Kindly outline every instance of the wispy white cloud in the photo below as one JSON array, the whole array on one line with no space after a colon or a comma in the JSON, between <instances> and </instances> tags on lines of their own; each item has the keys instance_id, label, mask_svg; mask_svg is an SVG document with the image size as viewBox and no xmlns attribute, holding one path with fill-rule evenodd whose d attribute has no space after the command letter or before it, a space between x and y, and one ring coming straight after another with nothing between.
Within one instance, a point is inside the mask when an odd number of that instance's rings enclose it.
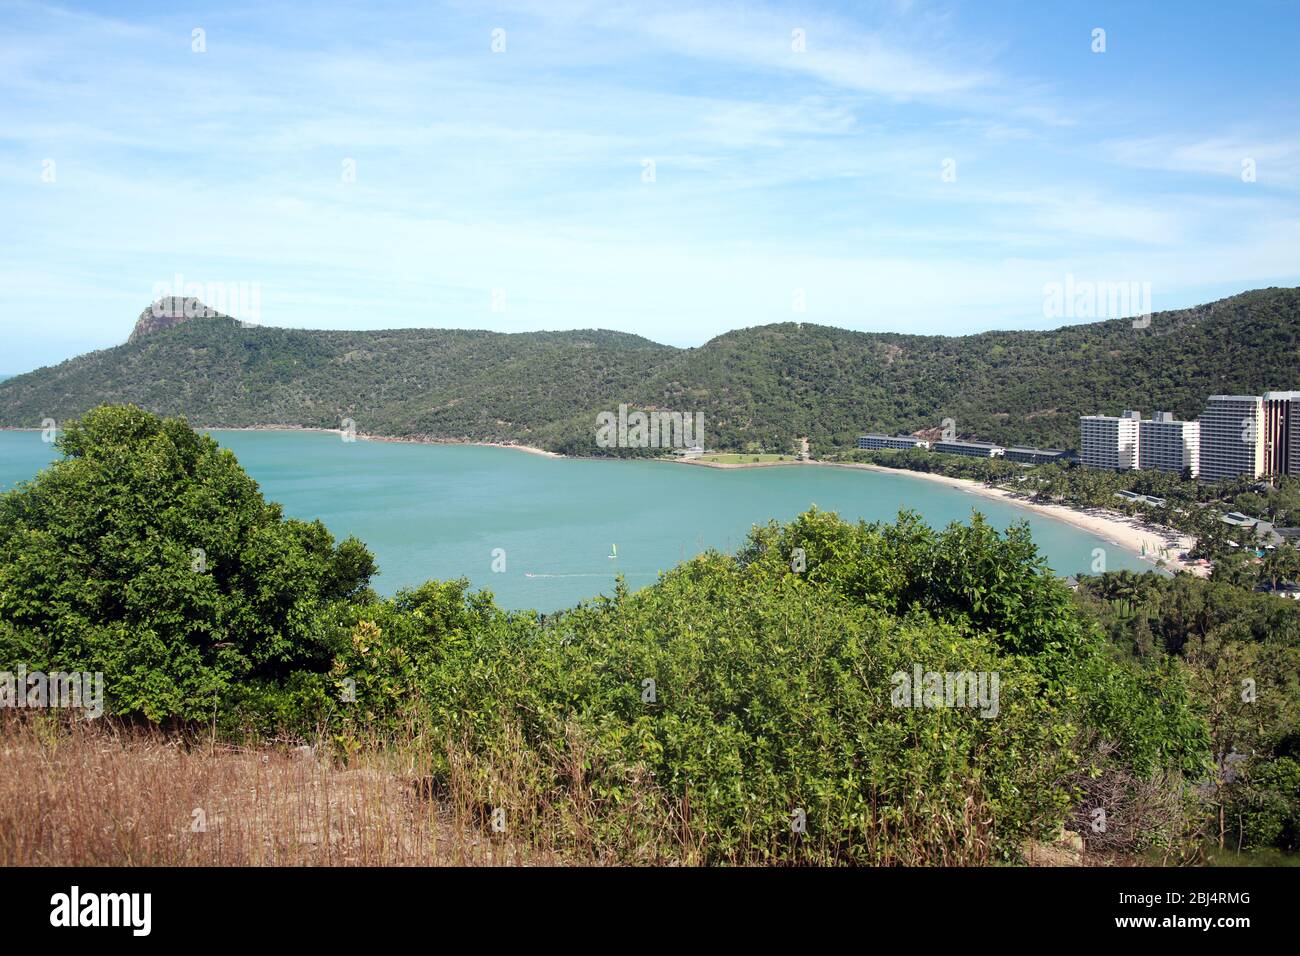
<instances>
[{"instance_id":1,"label":"wispy white cloud","mask_svg":"<svg viewBox=\"0 0 1300 956\"><path fill-rule=\"evenodd\" d=\"M1296 141L1240 134L1125 126L1116 100L1097 100L1015 57L1007 38L972 32L950 6L883 2L833 15L769 6L663 4L654 8L559 1L511 4L486 14L475 6L383 7L378 17L335 6L266 11L252 5L206 13L208 53L190 53L191 13L163 14L145 24L25 2L0 15L0 200L6 219L0 238L0 325L26 366L66 353L66 340L102 346L121 339L155 283L172 277L261 283L263 320L272 324L368 328L415 324L510 329L608 326L691 345L733 327L790 319L793 290L804 290L807 322L938 332L1041 323L1041 285L1065 275L1152 280L1158 295L1295 276L1297 206L1293 197L1232 186L1244 148L1258 161L1260 187L1295 182ZM489 31L504 24L509 51L493 55ZM57 182L40 181L45 158L57 161ZM490 310L492 289L506 290L506 311ZM791 50L792 29L805 30L806 51ZM355 161L356 182L342 181L343 160Z\"/></svg>"},{"instance_id":2,"label":"wispy white cloud","mask_svg":"<svg viewBox=\"0 0 1300 956\"><path fill-rule=\"evenodd\" d=\"M1293 188L1300 183L1300 138L1278 138L1265 132L1252 135L1231 134L1190 141L1170 136L1117 140L1105 144L1116 162L1139 168L1220 177L1226 182L1242 182L1247 169L1257 183Z\"/></svg>"}]
</instances>

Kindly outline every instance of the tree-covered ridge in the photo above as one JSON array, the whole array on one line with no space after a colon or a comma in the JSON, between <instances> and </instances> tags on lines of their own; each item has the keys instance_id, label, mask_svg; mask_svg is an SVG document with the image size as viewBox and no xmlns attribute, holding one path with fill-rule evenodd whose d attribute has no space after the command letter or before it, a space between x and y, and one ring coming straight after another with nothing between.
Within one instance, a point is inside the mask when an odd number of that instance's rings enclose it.
<instances>
[{"instance_id":1,"label":"tree-covered ridge","mask_svg":"<svg viewBox=\"0 0 1300 956\"><path fill-rule=\"evenodd\" d=\"M1125 408L1172 410L1177 417L1196 418L1203 409L1206 396L1218 393L1256 394L1300 382L1300 289L1269 289L1244 294L1196 308L1155 314L1147 328L1135 329L1129 319L1070 326L1050 331L990 332L964 337L869 334L795 323L734 331L679 357L674 367L655 382L669 406L707 395L718 400L709 428L730 448L755 439L772 450L787 450L786 436L809 434L817 451L850 446L862 431L910 433L940 426L943 418L953 418L960 436L1006 443L1070 448L1078 445L1078 415L1096 412L1114 414Z\"/></svg>"},{"instance_id":2,"label":"tree-covered ridge","mask_svg":"<svg viewBox=\"0 0 1300 956\"><path fill-rule=\"evenodd\" d=\"M38 425L45 416L62 421L102 402L129 402L161 414L182 414L203 425L338 427L342 418L352 418L361 432L397 436L412 435L544 443L556 417L563 419L599 403L607 391L627 390L655 356L672 351L634 336L601 331L513 335L459 330L404 330L369 332L312 331L263 327L243 328L231 321L197 318L130 343L14 378L0 397L0 420L9 425Z\"/></svg>"},{"instance_id":3,"label":"tree-covered ridge","mask_svg":"<svg viewBox=\"0 0 1300 956\"><path fill-rule=\"evenodd\" d=\"M722 450L789 452L796 437L810 436L815 454L850 446L862 431L914 432L954 419L960 436L1067 448L1077 445L1078 415L1134 407L1195 419L1208 395L1300 387L1300 289L1266 289L1190 309L1155 314L1144 329L1124 319L1044 331L994 332L958 337L851 332L817 325L788 323L733 331L694 349L676 349L627 334L605 331L519 333L415 329L368 332L311 331L265 327L244 328L225 320L195 319L116 348L96 352L0 383L0 425L25 427L76 416L104 401L126 402L208 426L286 425L336 428L345 417L362 432L388 436L523 442L573 454L609 453L595 445L595 416L625 403L634 408L704 413L707 445Z\"/></svg>"}]
</instances>

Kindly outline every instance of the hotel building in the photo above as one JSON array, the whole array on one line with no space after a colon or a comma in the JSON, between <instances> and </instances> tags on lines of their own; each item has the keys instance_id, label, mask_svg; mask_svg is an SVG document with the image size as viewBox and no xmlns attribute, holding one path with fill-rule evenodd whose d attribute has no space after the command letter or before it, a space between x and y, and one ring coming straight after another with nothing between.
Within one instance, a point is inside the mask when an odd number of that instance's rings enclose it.
<instances>
[{"instance_id":1,"label":"hotel building","mask_svg":"<svg viewBox=\"0 0 1300 956\"><path fill-rule=\"evenodd\" d=\"M1152 419L1139 421L1138 444L1138 467L1142 469L1152 469L1181 474L1189 468L1191 477L1197 477L1200 469L1200 423L1193 421L1176 421L1171 412L1157 412Z\"/></svg>"},{"instance_id":2,"label":"hotel building","mask_svg":"<svg viewBox=\"0 0 1300 956\"><path fill-rule=\"evenodd\" d=\"M1287 429L1288 433L1287 474L1294 475L1300 475L1300 407L1292 406L1288 419Z\"/></svg>"},{"instance_id":3,"label":"hotel building","mask_svg":"<svg viewBox=\"0 0 1300 956\"><path fill-rule=\"evenodd\" d=\"M1264 400L1259 396L1229 395L1209 396L1207 405L1200 418L1200 477L1208 481L1240 477L1257 478L1264 474L1266 465Z\"/></svg>"},{"instance_id":4,"label":"hotel building","mask_svg":"<svg viewBox=\"0 0 1300 956\"><path fill-rule=\"evenodd\" d=\"M928 441L910 436L888 436L872 434L860 436L857 440L857 449L902 449L929 448L930 444Z\"/></svg>"},{"instance_id":5,"label":"hotel building","mask_svg":"<svg viewBox=\"0 0 1300 956\"><path fill-rule=\"evenodd\" d=\"M933 444L933 450L942 453L965 455L965 456L989 458L1001 456L1004 452L1004 448L995 444L980 442L954 441L940 441Z\"/></svg>"},{"instance_id":6,"label":"hotel building","mask_svg":"<svg viewBox=\"0 0 1300 956\"><path fill-rule=\"evenodd\" d=\"M1293 433L1300 434L1300 391L1266 392L1263 397L1264 417L1265 475L1296 474L1294 465L1300 464L1300 449L1293 440Z\"/></svg>"},{"instance_id":7,"label":"hotel building","mask_svg":"<svg viewBox=\"0 0 1300 956\"><path fill-rule=\"evenodd\" d=\"M1061 449L1044 449L1028 447L1012 447L1005 450L1004 457L1008 460L1026 464L1042 464L1066 461L1069 457L1069 452Z\"/></svg>"},{"instance_id":8,"label":"hotel building","mask_svg":"<svg viewBox=\"0 0 1300 956\"><path fill-rule=\"evenodd\" d=\"M1081 416L1080 421L1081 434L1080 463L1090 467L1117 470L1136 469L1139 465L1139 427L1140 413L1136 411L1125 411L1121 417L1095 415Z\"/></svg>"}]
</instances>

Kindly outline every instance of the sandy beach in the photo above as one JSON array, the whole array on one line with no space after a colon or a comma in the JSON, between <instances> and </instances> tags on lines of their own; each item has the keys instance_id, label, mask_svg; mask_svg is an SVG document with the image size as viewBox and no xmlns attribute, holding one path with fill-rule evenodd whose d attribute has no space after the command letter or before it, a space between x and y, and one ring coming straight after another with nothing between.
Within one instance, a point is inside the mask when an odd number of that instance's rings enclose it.
<instances>
[{"instance_id":1,"label":"sandy beach","mask_svg":"<svg viewBox=\"0 0 1300 956\"><path fill-rule=\"evenodd\" d=\"M1001 488L992 488L973 480L862 463L826 463L821 464L833 467L860 469L898 475L903 474L948 485L979 496L1001 500L1070 524L1087 531L1154 564L1161 562L1171 571L1183 571L1200 576L1208 576L1207 568L1180 560L1179 555L1189 551L1195 544L1195 537L1171 529L1146 523L1122 513L1097 508L1082 510L1059 504L1042 503ZM1161 551L1167 549L1168 557L1162 557Z\"/></svg>"},{"instance_id":2,"label":"sandy beach","mask_svg":"<svg viewBox=\"0 0 1300 956\"><path fill-rule=\"evenodd\" d=\"M830 463L814 461L800 461L791 457L785 461L771 461L728 463L704 460L680 456L676 456L671 459L657 459L661 460L670 460L674 463L702 467L720 469L747 469L771 467L785 467L809 465L822 465Z\"/></svg>"},{"instance_id":3,"label":"sandy beach","mask_svg":"<svg viewBox=\"0 0 1300 956\"><path fill-rule=\"evenodd\" d=\"M1119 512L1095 508L1083 510L1059 504L1043 503L1001 488L992 488L974 480L865 463L815 461L726 463L676 458L679 463L722 469L742 469L768 467L815 466L865 470L911 477L943 484L973 494L1002 501L1072 525L1095 535L1155 565L1161 564L1171 571L1184 571L1199 576L1209 576L1208 568L1181 560L1178 555L1188 552L1195 545L1195 537L1167 528L1149 524Z\"/></svg>"}]
</instances>

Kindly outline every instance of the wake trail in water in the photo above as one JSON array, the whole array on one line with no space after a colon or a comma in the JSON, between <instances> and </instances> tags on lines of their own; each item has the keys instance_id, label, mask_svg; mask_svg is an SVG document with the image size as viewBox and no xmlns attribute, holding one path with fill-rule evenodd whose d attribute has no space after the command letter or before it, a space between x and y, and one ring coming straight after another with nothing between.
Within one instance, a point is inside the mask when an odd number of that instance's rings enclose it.
<instances>
[{"instance_id":1,"label":"wake trail in water","mask_svg":"<svg viewBox=\"0 0 1300 956\"><path fill-rule=\"evenodd\" d=\"M614 577L620 574L625 577L634 576L651 576L656 575L660 572L638 571L618 571L613 570L604 572L549 573L538 573L526 572L524 576L528 578L587 578L591 577L602 578Z\"/></svg>"}]
</instances>

